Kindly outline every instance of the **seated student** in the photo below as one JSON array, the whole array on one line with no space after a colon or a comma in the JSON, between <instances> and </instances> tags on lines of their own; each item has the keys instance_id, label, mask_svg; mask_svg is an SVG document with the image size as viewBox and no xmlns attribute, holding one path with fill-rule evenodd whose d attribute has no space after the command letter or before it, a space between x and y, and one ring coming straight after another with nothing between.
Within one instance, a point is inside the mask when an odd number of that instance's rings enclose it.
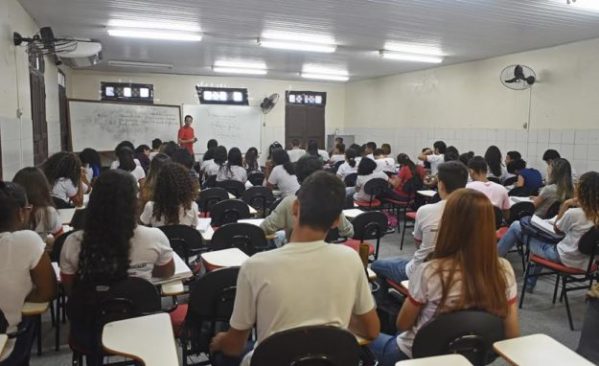
<instances>
[{"instance_id":1,"label":"seated student","mask_svg":"<svg viewBox=\"0 0 599 366\"><path fill-rule=\"evenodd\" d=\"M272 190L276 186L281 192L282 197L294 196L297 190L301 187L295 174L294 166L290 161L287 152L281 148L272 151L272 159L274 167L266 166L265 173L265 178L264 185Z\"/></svg>"},{"instance_id":2,"label":"seated student","mask_svg":"<svg viewBox=\"0 0 599 366\"><path fill-rule=\"evenodd\" d=\"M22 309L25 301L36 302L48 302L54 298L57 286L55 277L49 256L44 251L45 244L35 232L23 229L29 226L29 213L30 209L24 189L14 183L0 181L0 294L0 307L8 323L7 333L14 333L21 322L28 324L29 331L15 339L9 339L0 355L0 363L4 365L28 365L30 349L33 342L34 330L34 322L26 318L22 318Z\"/></svg>"},{"instance_id":3,"label":"seated student","mask_svg":"<svg viewBox=\"0 0 599 366\"><path fill-rule=\"evenodd\" d=\"M580 177L574 198L568 199L562 203L554 227L555 231L566 235L557 245L544 242L537 238L531 236L529 243L529 249L531 253L557 263L576 269L587 270L589 258L578 250L578 242L583 235L594 226L599 225L599 172L587 172ZM509 250L519 242L526 243L527 239L522 231L520 221L515 221L501 240L497 243L499 256L505 256ZM537 277L531 277L526 285L526 290L532 292L536 284ZM543 267L535 266L532 273L539 273Z\"/></svg>"},{"instance_id":4,"label":"seated student","mask_svg":"<svg viewBox=\"0 0 599 366\"><path fill-rule=\"evenodd\" d=\"M345 145L343 144L337 144L333 150L333 153L330 158L330 164L334 164L340 161L345 161Z\"/></svg>"},{"instance_id":5,"label":"seated student","mask_svg":"<svg viewBox=\"0 0 599 366\"><path fill-rule=\"evenodd\" d=\"M373 160L375 160L374 155L375 150L377 149L377 145L376 143L371 141L372 142L367 142L364 146L363 152L363 156L369 158Z\"/></svg>"},{"instance_id":6,"label":"seated student","mask_svg":"<svg viewBox=\"0 0 599 366\"><path fill-rule=\"evenodd\" d=\"M549 149L545 151L542 157L542 159L549 167L551 164L551 163L553 160L561 158L561 157L558 151L554 149Z\"/></svg>"},{"instance_id":7,"label":"seated student","mask_svg":"<svg viewBox=\"0 0 599 366\"><path fill-rule=\"evenodd\" d=\"M469 173L472 181L466 185L466 188L473 189L481 192L486 195L494 206L502 210L505 219L509 218L511 203L509 198L507 189L503 185L487 180L488 172L487 163L483 157L479 156L476 156L470 160L468 164Z\"/></svg>"},{"instance_id":8,"label":"seated student","mask_svg":"<svg viewBox=\"0 0 599 366\"><path fill-rule=\"evenodd\" d=\"M160 169L155 185L152 199L146 203L140 218L142 224L157 227L168 225L183 225L196 227L198 223L198 218L199 210L195 200L198 190L198 183L192 179L188 172L182 165L173 162L164 164Z\"/></svg>"},{"instance_id":9,"label":"seated student","mask_svg":"<svg viewBox=\"0 0 599 366\"><path fill-rule=\"evenodd\" d=\"M552 160L552 161L548 167L548 178L547 185L542 188L538 196L532 198L536 209L534 214L542 218L550 218L545 216L550 207L556 202L562 202L573 197L573 185L572 172L570 164L566 159L561 158L557 158Z\"/></svg>"},{"instance_id":10,"label":"seated student","mask_svg":"<svg viewBox=\"0 0 599 366\"><path fill-rule=\"evenodd\" d=\"M426 173L423 167L419 165L418 166L414 164L407 154L402 153L397 156L397 161L400 166L397 176L392 178L391 182L397 195L403 199L400 200L408 201L415 196L417 190L421 189L426 175Z\"/></svg>"},{"instance_id":11,"label":"seated student","mask_svg":"<svg viewBox=\"0 0 599 366\"><path fill-rule=\"evenodd\" d=\"M381 150L383 151L383 155L393 161L393 164L391 165L395 165L395 161L391 155L391 148L390 144L386 143L383 143L381 146Z\"/></svg>"},{"instance_id":12,"label":"seated student","mask_svg":"<svg viewBox=\"0 0 599 366\"><path fill-rule=\"evenodd\" d=\"M399 257L375 260L371 265L371 269L381 277L393 280L398 283L405 280L410 279L414 272L427 258L434 250L437 238L438 226L442 216L448 196L457 189L464 188L466 185L468 173L467 169L461 162L450 162L439 164L438 179L439 177L438 191L441 201L432 204L428 204L420 207L417 212L414 227L413 235L418 247L412 258L403 258Z\"/></svg>"},{"instance_id":13,"label":"seated student","mask_svg":"<svg viewBox=\"0 0 599 366\"><path fill-rule=\"evenodd\" d=\"M42 164L42 169L47 178L49 183L52 187L51 194L58 208L72 207L71 204L75 206L81 206L83 203L83 195L88 192L89 187L82 181L82 177L85 173L81 170L81 163L78 157L74 153L66 152L60 152L52 155Z\"/></svg>"},{"instance_id":14,"label":"seated student","mask_svg":"<svg viewBox=\"0 0 599 366\"><path fill-rule=\"evenodd\" d=\"M79 158L85 173L86 180L91 184L100 175L101 171L101 160L100 156L96 150L89 148L84 148L79 154Z\"/></svg>"},{"instance_id":15,"label":"seated student","mask_svg":"<svg viewBox=\"0 0 599 366\"><path fill-rule=\"evenodd\" d=\"M171 158L167 155L162 153L158 153L152 160L148 174L144 183L141 187L139 196L140 200L140 207L143 209L148 201L151 201L153 197L156 183L160 170L166 163L171 162Z\"/></svg>"},{"instance_id":16,"label":"seated student","mask_svg":"<svg viewBox=\"0 0 599 366\"><path fill-rule=\"evenodd\" d=\"M446 151L446 146L445 142L441 141L437 141L433 143L434 152L429 149L424 150L418 157L419 160L430 163L431 175L437 175L437 171L438 165L444 161L444 155Z\"/></svg>"},{"instance_id":17,"label":"seated student","mask_svg":"<svg viewBox=\"0 0 599 366\"><path fill-rule=\"evenodd\" d=\"M148 171L150 163L150 155L151 151L150 147L144 144L142 144L137 147L134 154L135 158L139 160L141 165L144 170L145 174Z\"/></svg>"},{"instance_id":18,"label":"seated student","mask_svg":"<svg viewBox=\"0 0 599 366\"><path fill-rule=\"evenodd\" d=\"M180 147L176 142L172 141L168 141L161 146L160 152L165 154L171 157Z\"/></svg>"},{"instance_id":19,"label":"seated student","mask_svg":"<svg viewBox=\"0 0 599 366\"><path fill-rule=\"evenodd\" d=\"M221 167L225 166L227 159L227 149L223 146L219 146L214 149L213 154L213 160L207 164L204 170L205 177L216 176L221 168Z\"/></svg>"},{"instance_id":20,"label":"seated student","mask_svg":"<svg viewBox=\"0 0 599 366\"><path fill-rule=\"evenodd\" d=\"M345 199L343 183L331 173L316 172L306 179L292 206L294 225L290 243L281 248L256 254L247 260L241 267L238 277L234 308L230 321L230 330L219 333L212 339L210 348L213 353L218 353L214 365L235 364L243 358L241 365L250 365L251 353L245 356L246 343L253 328L257 329L256 347L273 333L301 326L316 325L327 325L350 329L353 333L368 339L376 338L379 334L380 324L361 260L355 251L343 246L327 244L324 240L330 228L337 226Z\"/></svg>"},{"instance_id":21,"label":"seated student","mask_svg":"<svg viewBox=\"0 0 599 366\"><path fill-rule=\"evenodd\" d=\"M354 189L355 193L353 195L353 199L356 201L370 201L371 196L364 191L364 187L369 180L376 179L382 179L388 182L389 178L385 173L376 171L377 163L373 159L365 158L360 161L358 167L356 183Z\"/></svg>"},{"instance_id":22,"label":"seated student","mask_svg":"<svg viewBox=\"0 0 599 366\"><path fill-rule=\"evenodd\" d=\"M306 151L300 147L300 141L297 139L292 139L291 144L292 145L290 150L288 150L288 154L291 162L293 163L297 162L300 158L306 154Z\"/></svg>"},{"instance_id":23,"label":"seated student","mask_svg":"<svg viewBox=\"0 0 599 366\"><path fill-rule=\"evenodd\" d=\"M204 155L203 155L201 164L200 165L200 171L203 175L204 174L207 167L213 163L214 157L214 153L217 146L213 146L209 143L214 142L216 142L216 140L209 140L208 144L209 147Z\"/></svg>"},{"instance_id":24,"label":"seated student","mask_svg":"<svg viewBox=\"0 0 599 366\"><path fill-rule=\"evenodd\" d=\"M292 210L293 204L296 199L296 195L291 195L284 198L279 204L265 219L260 226L267 235L271 235L280 230L285 230L287 240L291 235L291 231L293 227L293 214ZM302 157L297 163L295 170L300 184L313 173L321 170L322 166L317 158L313 157ZM352 237L354 233L353 226L346 218L342 212L338 224L339 235L343 237Z\"/></svg>"},{"instance_id":25,"label":"seated student","mask_svg":"<svg viewBox=\"0 0 599 366\"><path fill-rule=\"evenodd\" d=\"M193 155L189 151L188 149L179 147L171 156L172 161L181 165L185 167L188 171L188 173L193 180L199 181L199 177L195 169L193 169L195 162Z\"/></svg>"},{"instance_id":26,"label":"seated student","mask_svg":"<svg viewBox=\"0 0 599 366\"><path fill-rule=\"evenodd\" d=\"M122 147L126 147L132 150L132 151L136 151L135 150L134 144L129 141L124 141L120 142L116 147L114 151L115 152L115 156L117 156L117 159L111 163L110 169L117 169L120 163L118 159L118 152ZM134 160L135 164L141 166L141 162L136 158ZM166 148L168 144L167 142L167 145L163 148Z\"/></svg>"},{"instance_id":27,"label":"seated student","mask_svg":"<svg viewBox=\"0 0 599 366\"><path fill-rule=\"evenodd\" d=\"M513 161L519 160L522 158L520 153L517 151L509 151L506 153L505 162L506 169L508 169L508 174L509 172L509 164Z\"/></svg>"},{"instance_id":28,"label":"seated student","mask_svg":"<svg viewBox=\"0 0 599 366\"><path fill-rule=\"evenodd\" d=\"M453 161L458 161L459 159L459 152L456 147L452 146L448 146L446 150L443 159L444 162Z\"/></svg>"},{"instance_id":29,"label":"seated student","mask_svg":"<svg viewBox=\"0 0 599 366\"><path fill-rule=\"evenodd\" d=\"M243 166L245 169L248 176L254 173L261 173L262 171L260 165L258 161L258 150L254 147L250 147L247 151L244 157L243 162Z\"/></svg>"},{"instance_id":30,"label":"seated student","mask_svg":"<svg viewBox=\"0 0 599 366\"><path fill-rule=\"evenodd\" d=\"M93 219L85 220L83 230L71 234L65 241L60 258L61 280L68 294L73 285L113 282L132 276L149 280L153 277L167 278L173 275L175 267L172 250L168 239L160 229L137 225L137 186L131 175L121 170L110 170L100 175L90 196L86 215Z\"/></svg>"},{"instance_id":31,"label":"seated student","mask_svg":"<svg viewBox=\"0 0 599 366\"><path fill-rule=\"evenodd\" d=\"M541 175L539 171L533 168L526 168L526 162L522 159L517 160L509 162L508 170L512 170L516 174L518 178L517 182L515 183L515 187L520 188L517 195L522 196L538 195L540 189L543 185L543 180Z\"/></svg>"},{"instance_id":32,"label":"seated student","mask_svg":"<svg viewBox=\"0 0 599 366\"><path fill-rule=\"evenodd\" d=\"M503 319L504 334L507 339L519 336L519 329L517 305L517 286L514 272L509 262L502 258L498 258L495 245L495 215L490 202L482 193L468 189L460 189L450 195L441 220L437 242L430 260L418 267L411 277L409 283L409 297L404 303L398 315L396 323L398 330L402 332L397 336L382 334L369 346L382 366L393 366L398 361L412 358L412 345L421 328L433 320L441 314L468 309L484 310ZM464 222L476 222L476 225L463 225Z\"/></svg>"},{"instance_id":33,"label":"seated student","mask_svg":"<svg viewBox=\"0 0 599 366\"><path fill-rule=\"evenodd\" d=\"M145 178L145 172L142 166L135 163L134 154L133 150L128 147L122 147L117 151L117 156L119 164L117 167L117 169L125 171L132 175L135 179L138 184L142 185Z\"/></svg>"},{"instance_id":34,"label":"seated student","mask_svg":"<svg viewBox=\"0 0 599 366\"><path fill-rule=\"evenodd\" d=\"M31 206L30 218L25 228L36 232L47 245L51 248L55 238L62 234L63 230L57 210L55 208L50 192L50 186L46 177L40 169L33 167L27 167L18 171L13 179L13 182L24 188Z\"/></svg>"},{"instance_id":35,"label":"seated student","mask_svg":"<svg viewBox=\"0 0 599 366\"><path fill-rule=\"evenodd\" d=\"M241 152L238 148L234 147L229 150L228 155L227 162L225 165L221 166L217 174L216 181L234 180L243 183L247 182L247 172L242 165L243 165L243 161Z\"/></svg>"},{"instance_id":36,"label":"seated student","mask_svg":"<svg viewBox=\"0 0 599 366\"><path fill-rule=\"evenodd\" d=\"M488 148L484 156L484 158L488 166L488 176L496 178L502 183L508 176L507 168L503 165L501 152L497 146L491 144Z\"/></svg>"},{"instance_id":37,"label":"seated student","mask_svg":"<svg viewBox=\"0 0 599 366\"><path fill-rule=\"evenodd\" d=\"M468 165L468 163L475 155L473 151L468 151L468 152L460 154L460 155L458 159L461 162L466 166Z\"/></svg>"},{"instance_id":38,"label":"seated student","mask_svg":"<svg viewBox=\"0 0 599 366\"><path fill-rule=\"evenodd\" d=\"M159 152L160 154L160 149L163 143L161 139L157 138L156 138L152 140L151 144L152 148L151 151L149 155L149 159L152 160Z\"/></svg>"},{"instance_id":39,"label":"seated student","mask_svg":"<svg viewBox=\"0 0 599 366\"><path fill-rule=\"evenodd\" d=\"M326 157L324 157L320 154L320 150L318 148L318 144L315 140L310 140L308 143L306 153L304 156L310 156L318 158L321 162L323 164L327 162L329 158L328 157L328 153Z\"/></svg>"},{"instance_id":40,"label":"seated student","mask_svg":"<svg viewBox=\"0 0 599 366\"><path fill-rule=\"evenodd\" d=\"M425 160L425 161L418 159L417 165L421 165L427 170L430 172L431 167L431 163ZM426 147L421 150L421 154L429 155L433 154L433 150L427 147Z\"/></svg>"},{"instance_id":41,"label":"seated student","mask_svg":"<svg viewBox=\"0 0 599 366\"><path fill-rule=\"evenodd\" d=\"M395 172L395 160L385 155L384 151L381 149L376 149L374 152L374 157L377 164L377 166L376 171L385 172Z\"/></svg>"},{"instance_id":42,"label":"seated student","mask_svg":"<svg viewBox=\"0 0 599 366\"><path fill-rule=\"evenodd\" d=\"M341 137L336 137L334 140L333 147L329 152L329 156L331 156L335 154L335 150L338 144L344 144L344 139Z\"/></svg>"},{"instance_id":43,"label":"seated student","mask_svg":"<svg viewBox=\"0 0 599 366\"><path fill-rule=\"evenodd\" d=\"M345 162L340 165L336 173L338 177L342 180L344 180L346 176L350 174L357 173L357 169L358 153L354 148L351 148L345 151Z\"/></svg>"}]
</instances>

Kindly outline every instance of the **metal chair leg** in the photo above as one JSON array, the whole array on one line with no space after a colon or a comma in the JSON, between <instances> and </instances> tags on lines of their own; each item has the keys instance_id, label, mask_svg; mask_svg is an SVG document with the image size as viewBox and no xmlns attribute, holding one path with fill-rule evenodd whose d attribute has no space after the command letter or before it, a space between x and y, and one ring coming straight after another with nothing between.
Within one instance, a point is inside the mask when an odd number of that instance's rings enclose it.
<instances>
[{"instance_id":1,"label":"metal chair leg","mask_svg":"<svg viewBox=\"0 0 599 366\"><path fill-rule=\"evenodd\" d=\"M574 331L574 329L572 317L570 308L569 301L567 296L566 283L565 279L562 281L563 285L564 300L565 304L567 313L569 324L571 331Z\"/></svg>"},{"instance_id":2,"label":"metal chair leg","mask_svg":"<svg viewBox=\"0 0 599 366\"><path fill-rule=\"evenodd\" d=\"M552 303L555 304L557 297L557 293L561 276L558 274L557 276L555 285L554 290L553 298Z\"/></svg>"},{"instance_id":3,"label":"metal chair leg","mask_svg":"<svg viewBox=\"0 0 599 366\"><path fill-rule=\"evenodd\" d=\"M35 336L37 340L37 356L41 356L42 352L42 348L41 327L41 314L36 316L35 325Z\"/></svg>"},{"instance_id":4,"label":"metal chair leg","mask_svg":"<svg viewBox=\"0 0 599 366\"><path fill-rule=\"evenodd\" d=\"M525 295L526 291L526 284L529 277L530 267L531 269L531 264L532 263L528 262L525 272L524 280L520 297L519 308L522 308Z\"/></svg>"}]
</instances>

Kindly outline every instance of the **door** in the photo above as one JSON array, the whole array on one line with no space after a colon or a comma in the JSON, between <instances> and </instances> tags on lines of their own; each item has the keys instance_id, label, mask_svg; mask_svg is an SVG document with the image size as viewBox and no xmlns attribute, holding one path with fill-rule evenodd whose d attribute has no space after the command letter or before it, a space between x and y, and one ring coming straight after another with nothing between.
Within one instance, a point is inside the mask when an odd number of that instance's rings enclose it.
<instances>
[{"instance_id":1,"label":"door","mask_svg":"<svg viewBox=\"0 0 599 366\"><path fill-rule=\"evenodd\" d=\"M34 164L37 165L43 162L48 156L48 134L46 116L46 99L44 73L44 59L41 52L37 52L33 49L30 49L29 58L31 105L32 120L33 140L33 146Z\"/></svg>"},{"instance_id":2,"label":"door","mask_svg":"<svg viewBox=\"0 0 599 366\"><path fill-rule=\"evenodd\" d=\"M60 131L61 151L71 151L70 140L70 133L68 119L68 105L66 93L66 82L64 73L59 70L58 77L58 89L59 111Z\"/></svg>"},{"instance_id":3,"label":"door","mask_svg":"<svg viewBox=\"0 0 599 366\"><path fill-rule=\"evenodd\" d=\"M318 143L320 150L325 148L324 140L325 138L325 106L320 106L293 104L286 104L285 127L285 144L289 147L293 139L298 139L304 148L311 139Z\"/></svg>"}]
</instances>

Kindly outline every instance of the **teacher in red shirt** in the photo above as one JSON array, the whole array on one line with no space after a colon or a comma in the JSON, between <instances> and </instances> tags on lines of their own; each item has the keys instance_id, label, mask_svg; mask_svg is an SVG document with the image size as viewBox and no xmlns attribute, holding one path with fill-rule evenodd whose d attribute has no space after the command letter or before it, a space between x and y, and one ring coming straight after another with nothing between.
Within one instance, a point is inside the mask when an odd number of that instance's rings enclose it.
<instances>
[{"instance_id":1,"label":"teacher in red shirt","mask_svg":"<svg viewBox=\"0 0 599 366\"><path fill-rule=\"evenodd\" d=\"M181 127L178 132L178 142L181 147L188 150L192 156L194 156L193 145L198 139L195 137L193 128L191 126L193 119L191 115L186 115L184 119L184 126Z\"/></svg>"}]
</instances>

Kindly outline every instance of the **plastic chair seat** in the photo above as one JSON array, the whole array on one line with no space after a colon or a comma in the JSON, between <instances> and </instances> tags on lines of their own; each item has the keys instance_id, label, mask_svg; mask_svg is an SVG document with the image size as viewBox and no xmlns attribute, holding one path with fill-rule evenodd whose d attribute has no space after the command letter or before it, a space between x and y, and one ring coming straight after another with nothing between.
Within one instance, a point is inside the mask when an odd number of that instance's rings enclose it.
<instances>
[{"instance_id":1,"label":"plastic chair seat","mask_svg":"<svg viewBox=\"0 0 599 366\"><path fill-rule=\"evenodd\" d=\"M400 284L399 284L392 280L388 279L386 281L388 285L396 290L406 297L409 296L409 290L405 287Z\"/></svg>"},{"instance_id":2,"label":"plastic chair seat","mask_svg":"<svg viewBox=\"0 0 599 366\"><path fill-rule=\"evenodd\" d=\"M501 240L505 235L509 229L509 227L500 227L496 232L496 236L497 240Z\"/></svg>"},{"instance_id":3,"label":"plastic chair seat","mask_svg":"<svg viewBox=\"0 0 599 366\"><path fill-rule=\"evenodd\" d=\"M536 255L532 254L529 260L531 262L536 263L558 272L573 275L586 275L587 271L576 268L568 267L563 265L546 259ZM597 265L598 264L594 263L591 269L592 273L593 272L597 271Z\"/></svg>"},{"instance_id":4,"label":"plastic chair seat","mask_svg":"<svg viewBox=\"0 0 599 366\"><path fill-rule=\"evenodd\" d=\"M175 336L179 337L184 324L188 309L188 304L181 304L176 307L174 311L170 312L169 315L171 319L171 322Z\"/></svg>"},{"instance_id":5,"label":"plastic chair seat","mask_svg":"<svg viewBox=\"0 0 599 366\"><path fill-rule=\"evenodd\" d=\"M353 249L357 252L359 252L359 249L361 242L360 240L353 239L349 239L345 242L341 244L349 247ZM368 244L369 248L369 255L373 255L375 251L375 248L373 244L366 242L364 242L364 244Z\"/></svg>"},{"instance_id":6,"label":"plastic chair seat","mask_svg":"<svg viewBox=\"0 0 599 366\"><path fill-rule=\"evenodd\" d=\"M368 201L354 201L355 204L360 207L377 207L381 206L381 201L375 198L375 199L372 200L372 202Z\"/></svg>"}]
</instances>

